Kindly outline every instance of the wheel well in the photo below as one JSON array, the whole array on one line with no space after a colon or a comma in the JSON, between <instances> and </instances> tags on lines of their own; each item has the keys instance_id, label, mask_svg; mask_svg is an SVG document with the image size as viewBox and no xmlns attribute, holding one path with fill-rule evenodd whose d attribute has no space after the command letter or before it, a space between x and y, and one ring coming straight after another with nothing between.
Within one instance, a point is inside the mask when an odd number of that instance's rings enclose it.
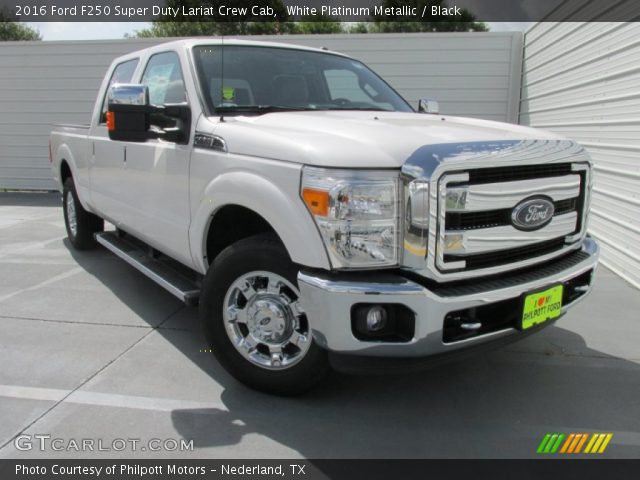
<instances>
[{"instance_id":1,"label":"wheel well","mask_svg":"<svg viewBox=\"0 0 640 480\"><path fill-rule=\"evenodd\" d=\"M62 160L60 170L61 184L62 182L63 185L67 178L71 177L72 175L71 170L66 160Z\"/></svg>"},{"instance_id":2,"label":"wheel well","mask_svg":"<svg viewBox=\"0 0 640 480\"><path fill-rule=\"evenodd\" d=\"M211 264L218 254L227 247L239 240L261 233L270 233L277 234L271 225L261 216L252 210L236 205L227 205L216 212L212 219L207 233L206 248L207 262Z\"/></svg>"}]
</instances>

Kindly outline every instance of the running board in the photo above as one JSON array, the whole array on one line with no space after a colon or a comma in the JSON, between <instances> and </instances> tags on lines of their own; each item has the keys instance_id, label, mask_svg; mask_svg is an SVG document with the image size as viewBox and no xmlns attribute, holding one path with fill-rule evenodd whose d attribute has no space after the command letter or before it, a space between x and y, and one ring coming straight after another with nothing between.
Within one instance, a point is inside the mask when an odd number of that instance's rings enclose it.
<instances>
[{"instance_id":1,"label":"running board","mask_svg":"<svg viewBox=\"0 0 640 480\"><path fill-rule=\"evenodd\" d=\"M200 289L196 282L161 260L153 257L140 245L136 241L130 240L126 237L120 237L114 232L105 232L95 234L96 241L184 302L188 305L197 305L200 293Z\"/></svg>"}]
</instances>

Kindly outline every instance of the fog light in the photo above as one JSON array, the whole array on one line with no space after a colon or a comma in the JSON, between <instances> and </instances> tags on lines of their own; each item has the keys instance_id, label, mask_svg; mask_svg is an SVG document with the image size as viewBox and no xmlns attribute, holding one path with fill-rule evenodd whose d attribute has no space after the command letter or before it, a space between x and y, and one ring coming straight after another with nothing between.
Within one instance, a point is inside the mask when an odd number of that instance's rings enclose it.
<instances>
[{"instance_id":1,"label":"fog light","mask_svg":"<svg viewBox=\"0 0 640 480\"><path fill-rule=\"evenodd\" d=\"M373 342L409 342L414 337L415 329L415 314L405 306L398 304L361 303L359 304L354 304L351 309L351 330L355 338L362 341Z\"/></svg>"},{"instance_id":2,"label":"fog light","mask_svg":"<svg viewBox=\"0 0 640 480\"><path fill-rule=\"evenodd\" d=\"M385 328L387 323L387 314L386 309L380 306L374 306L369 309L366 318L366 322L368 331L373 332L377 332Z\"/></svg>"}]
</instances>

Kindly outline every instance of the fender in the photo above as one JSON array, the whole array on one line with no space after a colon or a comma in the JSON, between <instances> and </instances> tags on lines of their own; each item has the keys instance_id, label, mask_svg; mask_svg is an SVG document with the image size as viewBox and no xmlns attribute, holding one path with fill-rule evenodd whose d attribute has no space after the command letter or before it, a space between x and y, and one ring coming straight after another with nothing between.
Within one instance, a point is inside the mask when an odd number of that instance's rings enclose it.
<instances>
[{"instance_id":1,"label":"fender","mask_svg":"<svg viewBox=\"0 0 640 480\"><path fill-rule=\"evenodd\" d=\"M206 273L208 266L206 259L206 237L212 218L221 207L228 205L237 205L249 209L262 216L273 228L280 237L293 261L306 266L325 269L331 269L327 253L314 221L302 201L281 189L273 183L257 174L245 171L233 171L217 177L206 186L197 211L193 216L190 231L190 245L194 264L201 273Z\"/></svg>"},{"instance_id":2,"label":"fender","mask_svg":"<svg viewBox=\"0 0 640 480\"><path fill-rule=\"evenodd\" d=\"M58 145L54 153L53 154L54 170L54 180L58 183L60 191L63 191L63 185L61 172L62 160L66 161L74 177L76 176L76 169L75 160L72 152L68 145L64 143Z\"/></svg>"},{"instance_id":3,"label":"fender","mask_svg":"<svg viewBox=\"0 0 640 480\"><path fill-rule=\"evenodd\" d=\"M71 149L66 143L63 143L58 146L53 154L55 180L58 184L60 190L62 193L63 187L61 172L62 161L64 160L70 168L72 176L73 176L77 194L80 202L84 209L88 211L93 211L87 201L89 194L89 186L82 183L82 176L79 174L74 156Z\"/></svg>"}]
</instances>

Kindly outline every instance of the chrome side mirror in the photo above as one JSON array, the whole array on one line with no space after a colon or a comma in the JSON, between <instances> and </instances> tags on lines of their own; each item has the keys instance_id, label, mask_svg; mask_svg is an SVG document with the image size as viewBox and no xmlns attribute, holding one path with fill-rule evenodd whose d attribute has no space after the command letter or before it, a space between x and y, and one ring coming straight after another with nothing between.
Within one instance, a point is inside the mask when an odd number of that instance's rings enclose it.
<instances>
[{"instance_id":1,"label":"chrome side mirror","mask_svg":"<svg viewBox=\"0 0 640 480\"><path fill-rule=\"evenodd\" d=\"M418 105L418 112L420 113L435 114L439 114L439 105L437 101L432 99L424 98L420 98Z\"/></svg>"},{"instance_id":2,"label":"chrome side mirror","mask_svg":"<svg viewBox=\"0 0 640 480\"><path fill-rule=\"evenodd\" d=\"M147 86L136 84L116 84L109 88L107 98L108 102L107 121L107 128L110 140L144 142L149 138L148 133L150 126L150 115L152 108L149 104L149 94Z\"/></svg>"},{"instance_id":3,"label":"chrome side mirror","mask_svg":"<svg viewBox=\"0 0 640 480\"><path fill-rule=\"evenodd\" d=\"M191 111L188 103L166 104L161 106L151 105L148 87L140 84L116 84L108 90L107 130L111 140L135 142L144 142L150 139L158 138L166 141L184 144L188 143L191 121Z\"/></svg>"},{"instance_id":4,"label":"chrome side mirror","mask_svg":"<svg viewBox=\"0 0 640 480\"><path fill-rule=\"evenodd\" d=\"M150 104L148 87L146 85L138 84L115 84L108 90L108 105L114 104L125 105L147 106Z\"/></svg>"}]
</instances>

